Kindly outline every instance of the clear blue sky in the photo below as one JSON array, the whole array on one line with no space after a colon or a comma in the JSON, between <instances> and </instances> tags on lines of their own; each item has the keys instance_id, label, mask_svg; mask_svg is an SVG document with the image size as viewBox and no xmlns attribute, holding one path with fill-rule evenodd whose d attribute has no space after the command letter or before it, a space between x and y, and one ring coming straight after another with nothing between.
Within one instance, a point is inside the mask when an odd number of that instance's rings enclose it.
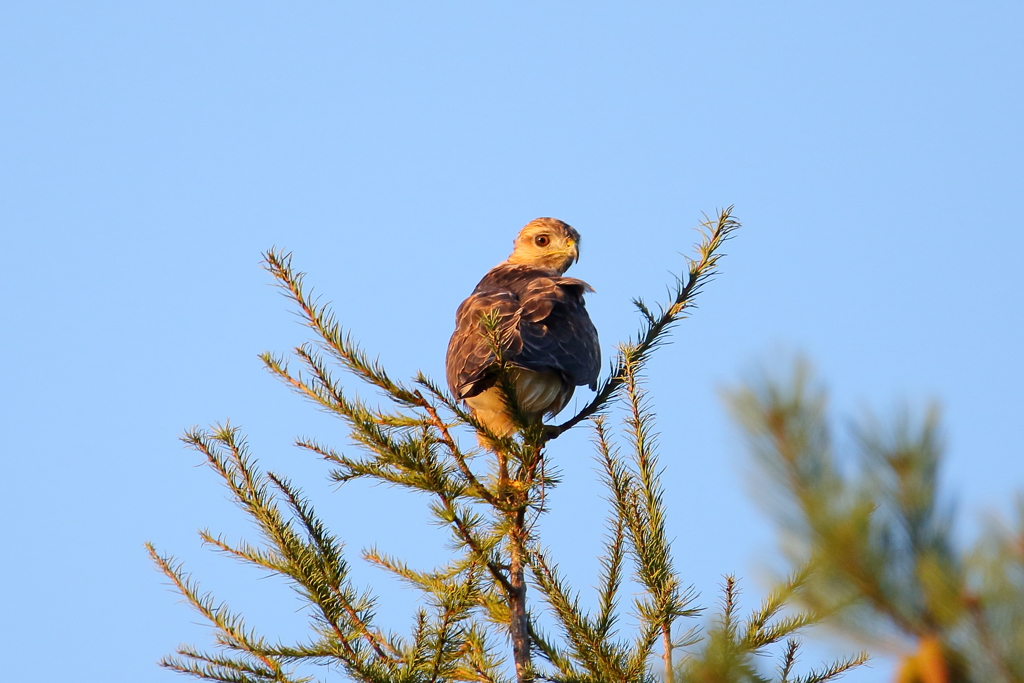
<instances>
[{"instance_id":1,"label":"clear blue sky","mask_svg":"<svg viewBox=\"0 0 1024 683\"><path fill-rule=\"evenodd\" d=\"M257 352L284 351L308 338L257 265L262 249L285 246L351 331L399 377L422 369L440 379L455 308L486 270L506 256L517 228L538 215L561 217L583 233L582 259L572 272L598 289L588 300L607 353L636 327L630 297L659 298L689 249L700 214L733 203L745 227L729 246L722 273L650 368L681 573L712 603L722 573L737 572L753 602L776 555L773 531L747 493L756 478L724 413L718 391L779 350L802 350L815 360L842 411L942 400L950 454L943 478L962 515L961 534L969 540L982 516L1005 511L1024 481L1019 429L1024 398L1024 276L1024 169L1024 5L1018 2L903 2L479 3L59 2L8 0L0 10L0 224L6 256L2 289L2 547L0 608L9 680L171 681L153 662L180 642L207 643L207 629L171 594L143 554L144 540L182 558L205 586L252 615L253 626L292 635L301 622L287 589L200 547L194 531L203 525L236 537L249 529L216 481L176 439L184 428L230 418L247 432L262 465L292 474L349 544L352 559L371 542L425 565L439 557L437 530L404 526L426 503L383 488L331 490L323 466L289 444L308 433L344 445L342 426L293 397L260 368ZM592 583L604 509L584 432L555 442L552 452L568 480L550 499L549 541L582 589ZM359 580L380 587L387 623L406 631L412 596L356 561ZM890 665L884 660L847 681L881 680Z\"/></svg>"}]
</instances>

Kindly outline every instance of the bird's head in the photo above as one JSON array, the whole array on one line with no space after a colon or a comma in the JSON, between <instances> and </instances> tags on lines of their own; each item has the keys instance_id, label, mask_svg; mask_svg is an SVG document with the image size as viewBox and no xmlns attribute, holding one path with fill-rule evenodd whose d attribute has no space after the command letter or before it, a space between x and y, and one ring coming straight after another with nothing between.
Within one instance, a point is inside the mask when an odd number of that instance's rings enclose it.
<instances>
[{"instance_id":1,"label":"bird's head","mask_svg":"<svg viewBox=\"0 0 1024 683\"><path fill-rule=\"evenodd\" d=\"M555 271L561 276L579 256L580 235L573 227L557 219L544 217L533 220L521 230L514 242L514 249L507 262L517 264L524 264Z\"/></svg>"}]
</instances>

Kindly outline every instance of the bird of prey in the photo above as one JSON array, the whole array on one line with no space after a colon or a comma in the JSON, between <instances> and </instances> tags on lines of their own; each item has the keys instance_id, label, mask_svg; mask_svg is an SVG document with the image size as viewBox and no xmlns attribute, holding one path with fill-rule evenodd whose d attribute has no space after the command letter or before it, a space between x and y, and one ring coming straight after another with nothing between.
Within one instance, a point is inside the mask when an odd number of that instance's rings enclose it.
<instances>
[{"instance_id":1,"label":"bird of prey","mask_svg":"<svg viewBox=\"0 0 1024 683\"><path fill-rule=\"evenodd\" d=\"M496 316L502 340L502 356L511 367L516 396L523 416L531 423L539 424L545 415L555 416L568 402L577 386L586 385L595 390L600 370L599 336L586 310L583 295L594 290L584 281L562 275L579 256L580 235L572 226L553 218L537 218L526 225L515 238L513 254L486 274L469 297L458 307L455 330L448 346L446 362L448 386L456 397L464 401L479 421L497 435L511 435L516 429L497 383L498 367L492 344L480 319L489 314Z\"/></svg>"}]
</instances>

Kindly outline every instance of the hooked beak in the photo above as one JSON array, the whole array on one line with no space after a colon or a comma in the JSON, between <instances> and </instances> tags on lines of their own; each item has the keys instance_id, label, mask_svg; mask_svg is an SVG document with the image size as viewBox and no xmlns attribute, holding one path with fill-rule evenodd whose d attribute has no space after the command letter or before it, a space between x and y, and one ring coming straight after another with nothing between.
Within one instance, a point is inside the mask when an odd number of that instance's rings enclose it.
<instances>
[{"instance_id":1,"label":"hooked beak","mask_svg":"<svg viewBox=\"0 0 1024 683\"><path fill-rule=\"evenodd\" d=\"M573 240L569 240L569 253L571 256L574 263L578 263L579 257L579 247L577 242Z\"/></svg>"}]
</instances>

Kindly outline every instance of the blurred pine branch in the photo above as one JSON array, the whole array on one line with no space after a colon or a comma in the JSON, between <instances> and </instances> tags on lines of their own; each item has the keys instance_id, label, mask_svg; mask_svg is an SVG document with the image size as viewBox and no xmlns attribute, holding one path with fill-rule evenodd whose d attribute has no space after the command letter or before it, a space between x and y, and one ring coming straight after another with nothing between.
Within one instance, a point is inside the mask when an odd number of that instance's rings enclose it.
<instances>
[{"instance_id":1,"label":"blurred pine branch","mask_svg":"<svg viewBox=\"0 0 1024 683\"><path fill-rule=\"evenodd\" d=\"M729 393L728 400L751 449L776 487L771 508L785 532L792 563L809 568L798 598L814 614L828 615L847 637L887 649L900 642L905 652L898 676L898 683L1019 683L1024 681L1024 502L1016 529L992 527L971 551L963 552L954 544L952 506L943 503L937 485L942 453L938 409L931 407L916 421L904 410L887 423L871 415L854 424L854 471L838 458L826 411L827 394L814 382L807 362L796 362L789 378L762 377Z\"/></svg>"}]
</instances>

